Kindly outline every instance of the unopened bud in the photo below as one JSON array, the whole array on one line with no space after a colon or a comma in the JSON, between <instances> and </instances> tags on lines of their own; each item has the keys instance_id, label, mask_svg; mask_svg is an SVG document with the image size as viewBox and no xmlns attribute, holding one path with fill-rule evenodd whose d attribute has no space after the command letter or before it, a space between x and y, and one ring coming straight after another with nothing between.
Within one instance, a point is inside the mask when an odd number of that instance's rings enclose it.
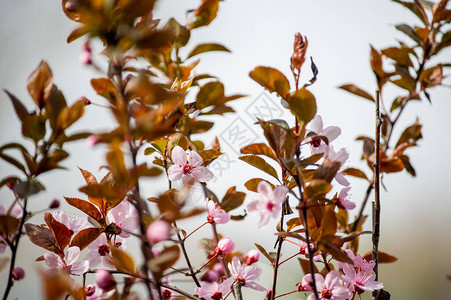
<instances>
[{"instance_id":1,"label":"unopened bud","mask_svg":"<svg viewBox=\"0 0 451 300\"><path fill-rule=\"evenodd\" d=\"M115 286L116 284L116 282L114 278L109 271L108 271L104 269L98 269L95 274L96 278L96 282L99 287L100 288L104 290L108 290Z\"/></svg>"},{"instance_id":2,"label":"unopened bud","mask_svg":"<svg viewBox=\"0 0 451 300\"><path fill-rule=\"evenodd\" d=\"M245 257L246 257L246 264L249 265L250 265L258 261L259 260L260 252L258 250L252 249L247 253Z\"/></svg>"},{"instance_id":3,"label":"unopened bud","mask_svg":"<svg viewBox=\"0 0 451 300\"><path fill-rule=\"evenodd\" d=\"M20 280L24 278L25 277L25 273L23 268L19 267L17 267L13 269L11 274L12 274L13 279L17 281L18 280Z\"/></svg>"},{"instance_id":4,"label":"unopened bud","mask_svg":"<svg viewBox=\"0 0 451 300\"><path fill-rule=\"evenodd\" d=\"M98 141L96 136L95 135L91 135L87 137L86 142L90 148L91 147L92 147L96 145Z\"/></svg>"},{"instance_id":5,"label":"unopened bud","mask_svg":"<svg viewBox=\"0 0 451 300\"><path fill-rule=\"evenodd\" d=\"M216 248L216 252L218 255L222 255L227 254L232 252L235 246L234 242L229 238L225 237L219 241L217 246Z\"/></svg>"},{"instance_id":6,"label":"unopened bud","mask_svg":"<svg viewBox=\"0 0 451 300\"><path fill-rule=\"evenodd\" d=\"M60 207L60 201L58 199L54 199L51 203L49 207L51 209L56 209Z\"/></svg>"},{"instance_id":7,"label":"unopened bud","mask_svg":"<svg viewBox=\"0 0 451 300\"><path fill-rule=\"evenodd\" d=\"M91 103L91 101L87 98L83 96L82 96L77 100L82 101L86 104L84 105L90 105Z\"/></svg>"},{"instance_id":8,"label":"unopened bud","mask_svg":"<svg viewBox=\"0 0 451 300\"><path fill-rule=\"evenodd\" d=\"M161 220L157 220L152 223L147 229L146 234L148 241L153 244L158 242L167 240L170 236L170 225L165 221Z\"/></svg>"},{"instance_id":9,"label":"unopened bud","mask_svg":"<svg viewBox=\"0 0 451 300\"><path fill-rule=\"evenodd\" d=\"M295 36L293 54L291 58L291 64L292 68L298 70L298 73L299 72L305 60L305 56L307 49L308 45L308 41L306 36L304 41L304 39L300 33L296 33Z\"/></svg>"},{"instance_id":10,"label":"unopened bud","mask_svg":"<svg viewBox=\"0 0 451 300\"><path fill-rule=\"evenodd\" d=\"M79 59L80 63L87 65L91 65L92 63L91 53L87 51L84 51L80 54Z\"/></svg>"},{"instance_id":11,"label":"unopened bud","mask_svg":"<svg viewBox=\"0 0 451 300\"><path fill-rule=\"evenodd\" d=\"M67 1L65 4L65 9L70 12L75 12L77 10L78 6L74 1Z\"/></svg>"},{"instance_id":12,"label":"unopened bud","mask_svg":"<svg viewBox=\"0 0 451 300\"><path fill-rule=\"evenodd\" d=\"M220 276L216 271L212 270L208 270L201 278L202 281L211 282L216 282L219 278Z\"/></svg>"},{"instance_id":13,"label":"unopened bud","mask_svg":"<svg viewBox=\"0 0 451 300\"><path fill-rule=\"evenodd\" d=\"M91 296L95 294L96 289L95 285L91 284L86 286L85 287L85 293L87 297Z\"/></svg>"},{"instance_id":14,"label":"unopened bud","mask_svg":"<svg viewBox=\"0 0 451 300\"><path fill-rule=\"evenodd\" d=\"M164 300L170 299L172 295L172 292L166 289L162 291L162 296Z\"/></svg>"}]
</instances>

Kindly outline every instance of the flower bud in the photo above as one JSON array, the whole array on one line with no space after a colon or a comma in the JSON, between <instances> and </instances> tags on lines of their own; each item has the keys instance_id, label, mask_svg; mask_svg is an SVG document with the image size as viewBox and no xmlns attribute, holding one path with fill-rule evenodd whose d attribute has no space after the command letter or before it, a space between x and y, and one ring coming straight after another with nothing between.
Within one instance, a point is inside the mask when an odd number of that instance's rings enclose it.
<instances>
[{"instance_id":1,"label":"flower bud","mask_svg":"<svg viewBox=\"0 0 451 300\"><path fill-rule=\"evenodd\" d=\"M219 241L217 246L216 248L216 252L218 255L222 255L227 254L232 252L235 246L234 242L229 238L225 237Z\"/></svg>"},{"instance_id":2,"label":"flower bud","mask_svg":"<svg viewBox=\"0 0 451 300\"><path fill-rule=\"evenodd\" d=\"M12 274L13 279L16 280L20 280L24 278L25 277L25 273L24 269L20 267L17 267L13 269L11 274Z\"/></svg>"},{"instance_id":3,"label":"flower bud","mask_svg":"<svg viewBox=\"0 0 451 300\"><path fill-rule=\"evenodd\" d=\"M85 286L85 292L86 296L89 296L87 297L94 295L96 291L96 288L94 284L90 284L90 285Z\"/></svg>"},{"instance_id":4,"label":"flower bud","mask_svg":"<svg viewBox=\"0 0 451 300\"><path fill-rule=\"evenodd\" d=\"M65 9L70 12L75 12L77 10L78 6L74 1L67 1L65 4Z\"/></svg>"},{"instance_id":5,"label":"flower bud","mask_svg":"<svg viewBox=\"0 0 451 300\"><path fill-rule=\"evenodd\" d=\"M166 289L162 291L162 296L164 300L170 299L172 295L172 292Z\"/></svg>"},{"instance_id":6,"label":"flower bud","mask_svg":"<svg viewBox=\"0 0 451 300\"><path fill-rule=\"evenodd\" d=\"M49 206L49 209L56 209L60 207L60 201L58 199L54 199Z\"/></svg>"},{"instance_id":7,"label":"flower bud","mask_svg":"<svg viewBox=\"0 0 451 300\"><path fill-rule=\"evenodd\" d=\"M169 238L170 234L170 225L165 221L161 220L157 220L152 223L147 229L146 234L147 238L150 243L154 244L158 242L167 240Z\"/></svg>"},{"instance_id":8,"label":"flower bud","mask_svg":"<svg viewBox=\"0 0 451 300\"><path fill-rule=\"evenodd\" d=\"M92 147L96 145L98 141L97 137L95 135L91 135L87 137L86 142L90 148L91 147Z\"/></svg>"},{"instance_id":9,"label":"flower bud","mask_svg":"<svg viewBox=\"0 0 451 300\"><path fill-rule=\"evenodd\" d=\"M246 257L246 264L249 265L250 265L258 261L259 260L260 252L258 250L252 249L247 253L245 257Z\"/></svg>"},{"instance_id":10,"label":"flower bud","mask_svg":"<svg viewBox=\"0 0 451 300\"><path fill-rule=\"evenodd\" d=\"M86 65L91 65L92 63L91 53L87 51L84 51L80 54L79 59L80 63Z\"/></svg>"},{"instance_id":11,"label":"flower bud","mask_svg":"<svg viewBox=\"0 0 451 300\"><path fill-rule=\"evenodd\" d=\"M202 281L211 282L216 282L219 278L220 277L218 273L216 271L212 270L208 270L201 278Z\"/></svg>"},{"instance_id":12,"label":"flower bud","mask_svg":"<svg viewBox=\"0 0 451 300\"><path fill-rule=\"evenodd\" d=\"M224 274L224 267L221 263L217 263L213 266L212 270L214 270L216 272L221 276Z\"/></svg>"},{"instance_id":13,"label":"flower bud","mask_svg":"<svg viewBox=\"0 0 451 300\"><path fill-rule=\"evenodd\" d=\"M96 282L99 287L100 288L104 290L108 290L115 286L116 284L116 282L114 278L110 273L110 272L104 269L98 269L95 274L96 278Z\"/></svg>"},{"instance_id":14,"label":"flower bud","mask_svg":"<svg viewBox=\"0 0 451 300\"><path fill-rule=\"evenodd\" d=\"M86 104L84 105L90 105L91 103L91 101L87 98L83 96L82 96L77 100L82 101Z\"/></svg>"}]
</instances>

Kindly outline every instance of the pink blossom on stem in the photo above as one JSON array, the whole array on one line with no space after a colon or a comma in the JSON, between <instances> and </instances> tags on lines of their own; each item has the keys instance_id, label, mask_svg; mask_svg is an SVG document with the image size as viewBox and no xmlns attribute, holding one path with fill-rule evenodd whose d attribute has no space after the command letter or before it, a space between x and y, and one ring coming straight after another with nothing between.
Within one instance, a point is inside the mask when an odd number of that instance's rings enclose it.
<instances>
[{"instance_id":1,"label":"pink blossom on stem","mask_svg":"<svg viewBox=\"0 0 451 300\"><path fill-rule=\"evenodd\" d=\"M55 220L65 225L71 232L75 234L84 229L87 223L87 218L83 217L79 217L77 218L73 217L71 218L65 213L61 210L57 210L52 213Z\"/></svg>"},{"instance_id":2,"label":"pink blossom on stem","mask_svg":"<svg viewBox=\"0 0 451 300\"><path fill-rule=\"evenodd\" d=\"M115 237L115 245L113 245L107 241L105 234L101 234L96 240L91 243L88 247L91 251L86 255L86 259L89 261L90 267L96 267L102 262L104 266L109 267L107 268L116 269L113 265L109 263L108 258L112 258L111 251L111 247L119 247L124 248L123 243L119 237Z\"/></svg>"},{"instance_id":3,"label":"pink blossom on stem","mask_svg":"<svg viewBox=\"0 0 451 300\"><path fill-rule=\"evenodd\" d=\"M348 256L353 260L353 265L345 263L338 262L338 266L342 269L344 274L343 278L344 282L348 285L349 290L356 293L360 295L365 291L371 291L378 290L383 288L383 284L375 280L375 274L373 270L375 264L374 261L367 261L363 259L360 255L354 255L351 250L347 249L346 251Z\"/></svg>"},{"instance_id":4,"label":"pink blossom on stem","mask_svg":"<svg viewBox=\"0 0 451 300\"><path fill-rule=\"evenodd\" d=\"M260 181L257 187L257 190L259 195L259 199L250 203L247 207L249 212L255 212L259 213L261 217L260 221L258 225L259 228L267 224L271 216L275 218L279 217L279 213L281 209L281 206L285 199L288 189L286 186L278 186L273 190L268 182L264 181Z\"/></svg>"},{"instance_id":5,"label":"pink blossom on stem","mask_svg":"<svg viewBox=\"0 0 451 300\"><path fill-rule=\"evenodd\" d=\"M170 236L170 232L171 228L167 221L160 220L156 220L149 225L146 231L146 235L149 242L153 244L163 241L168 240Z\"/></svg>"},{"instance_id":6,"label":"pink blossom on stem","mask_svg":"<svg viewBox=\"0 0 451 300\"><path fill-rule=\"evenodd\" d=\"M268 291L263 287L254 281L260 277L262 271L260 267L254 266L242 266L238 258L233 256L232 262L228 264L229 269L231 273L235 278L235 280L241 284L241 285L246 286L258 291Z\"/></svg>"},{"instance_id":7,"label":"pink blossom on stem","mask_svg":"<svg viewBox=\"0 0 451 300\"><path fill-rule=\"evenodd\" d=\"M99 300L108 299L116 292L115 289L113 289L109 291L105 291L100 288L95 284L90 284L85 287L85 291L86 297L87 300Z\"/></svg>"},{"instance_id":8,"label":"pink blossom on stem","mask_svg":"<svg viewBox=\"0 0 451 300\"><path fill-rule=\"evenodd\" d=\"M232 252L235 247L235 245L233 241L230 238L224 237L220 240L219 241L215 251L217 255L222 255L227 254Z\"/></svg>"},{"instance_id":9,"label":"pink blossom on stem","mask_svg":"<svg viewBox=\"0 0 451 300\"><path fill-rule=\"evenodd\" d=\"M316 115L311 122L311 126L310 130L307 130L306 134L316 133L317 136L311 137L308 142L311 146L311 150L312 154L323 153L326 155L329 148L330 143L336 139L341 133L341 129L336 126L330 126L323 129L323 123L322 119L320 115ZM324 142L319 136L324 136L327 138L329 145Z\"/></svg>"},{"instance_id":10,"label":"pink blossom on stem","mask_svg":"<svg viewBox=\"0 0 451 300\"><path fill-rule=\"evenodd\" d=\"M348 196L348 191L352 188L350 187L346 187L341 190L338 196L339 197L335 196L332 200L336 205L338 207L342 209L351 210L355 208L356 206L356 204L346 199Z\"/></svg>"},{"instance_id":11,"label":"pink blossom on stem","mask_svg":"<svg viewBox=\"0 0 451 300\"><path fill-rule=\"evenodd\" d=\"M24 269L20 267L17 267L12 270L12 275L13 279L17 281L23 279L25 277L25 273Z\"/></svg>"},{"instance_id":12,"label":"pink blossom on stem","mask_svg":"<svg viewBox=\"0 0 451 300\"><path fill-rule=\"evenodd\" d=\"M130 237L128 232L132 232L136 231L139 227L139 219L138 214L135 207L127 200L123 200L121 203L110 210L107 215L107 218L110 223L114 223L117 229L122 232L119 235L120 237L125 238Z\"/></svg>"},{"instance_id":13,"label":"pink blossom on stem","mask_svg":"<svg viewBox=\"0 0 451 300\"><path fill-rule=\"evenodd\" d=\"M197 287L195 291L198 296L205 299L206 300L221 300L225 299L225 296L230 292L231 288L232 285L234 281L233 278L229 278L225 280L220 284L216 282L202 282L201 287Z\"/></svg>"},{"instance_id":14,"label":"pink blossom on stem","mask_svg":"<svg viewBox=\"0 0 451 300\"><path fill-rule=\"evenodd\" d=\"M339 170L336 174L334 178L337 182L343 186L349 186L349 182L344 176L342 173L343 167L345 163L349 157L349 152L347 149L343 148L341 149L337 152L335 152L332 145L331 145L328 150L327 157L332 161L337 161L341 163L341 166Z\"/></svg>"},{"instance_id":15,"label":"pink blossom on stem","mask_svg":"<svg viewBox=\"0 0 451 300\"><path fill-rule=\"evenodd\" d=\"M225 212L220 206L210 199L206 204L206 209L208 214L207 219L208 222L212 224L225 224L230 221L231 217L229 213Z\"/></svg>"},{"instance_id":16,"label":"pink blossom on stem","mask_svg":"<svg viewBox=\"0 0 451 300\"><path fill-rule=\"evenodd\" d=\"M102 269L98 269L95 274L96 278L96 283L98 287L104 290L108 290L112 288L116 285L116 282L114 278L110 272L106 270Z\"/></svg>"},{"instance_id":17,"label":"pink blossom on stem","mask_svg":"<svg viewBox=\"0 0 451 300\"><path fill-rule=\"evenodd\" d=\"M202 166L203 160L201 156L197 152L193 151L186 151L179 146L177 146L172 149L171 157L174 164L168 169L168 177L170 181L176 181L182 179L183 184L187 182L189 178L193 178L199 182L205 182L210 181L214 177L213 173L206 168Z\"/></svg>"},{"instance_id":18,"label":"pink blossom on stem","mask_svg":"<svg viewBox=\"0 0 451 300\"><path fill-rule=\"evenodd\" d=\"M259 260L260 252L258 250L254 249L248 251L245 256L246 260L246 264L249 265L250 265L258 261Z\"/></svg>"},{"instance_id":19,"label":"pink blossom on stem","mask_svg":"<svg viewBox=\"0 0 451 300\"><path fill-rule=\"evenodd\" d=\"M64 258L62 258L58 255L54 253L45 253L44 256L45 263L52 269L61 270L69 274L80 275L86 272L89 268L89 261L85 260L78 262L80 254L80 248L75 246L68 248L65 254Z\"/></svg>"},{"instance_id":20,"label":"pink blossom on stem","mask_svg":"<svg viewBox=\"0 0 451 300\"><path fill-rule=\"evenodd\" d=\"M325 280L322 275L316 276L318 274L315 274L316 286L320 299L343 300L350 299L352 295L347 288L340 284L340 277L338 271L334 270L327 273ZM314 294L310 294L307 300L314 300L316 299Z\"/></svg>"},{"instance_id":21,"label":"pink blossom on stem","mask_svg":"<svg viewBox=\"0 0 451 300\"><path fill-rule=\"evenodd\" d=\"M313 282L311 273L307 273L302 279L300 283L296 284L297 287L299 292L307 291L311 291L313 290L312 287ZM321 274L317 273L315 273L315 281L318 282L322 276Z\"/></svg>"}]
</instances>

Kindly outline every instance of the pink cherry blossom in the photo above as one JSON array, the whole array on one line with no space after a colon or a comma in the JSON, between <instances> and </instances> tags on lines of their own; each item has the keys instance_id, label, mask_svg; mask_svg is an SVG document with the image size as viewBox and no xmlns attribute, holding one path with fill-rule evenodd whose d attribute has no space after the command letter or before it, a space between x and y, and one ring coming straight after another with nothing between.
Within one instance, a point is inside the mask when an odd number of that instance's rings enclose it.
<instances>
[{"instance_id":1,"label":"pink cherry blossom","mask_svg":"<svg viewBox=\"0 0 451 300\"><path fill-rule=\"evenodd\" d=\"M365 291L371 291L378 290L383 288L383 284L381 282L375 281L375 274L373 270L375 264L374 261L367 261L363 259L360 255L354 255L351 250L347 249L346 251L348 256L353 260L353 264L338 262L338 266L342 269L344 274L343 279L346 284L347 284L350 291L359 294L363 293Z\"/></svg>"},{"instance_id":2,"label":"pink cherry blossom","mask_svg":"<svg viewBox=\"0 0 451 300\"><path fill-rule=\"evenodd\" d=\"M153 244L169 239L170 235L170 232L171 228L167 221L160 220L156 220L149 225L146 231L146 235L149 242Z\"/></svg>"},{"instance_id":3,"label":"pink cherry blossom","mask_svg":"<svg viewBox=\"0 0 451 300\"><path fill-rule=\"evenodd\" d=\"M80 275L86 272L89 268L89 261L85 260L78 262L77 261L80 255L80 247L73 246L73 247L68 248L63 259L58 255L54 253L45 253L44 256L45 263L52 269L61 270L69 274Z\"/></svg>"},{"instance_id":4,"label":"pink cherry blossom","mask_svg":"<svg viewBox=\"0 0 451 300\"><path fill-rule=\"evenodd\" d=\"M208 222L212 224L225 224L230 221L231 217L229 213L225 212L220 206L210 199L206 204L206 209L208 214L207 219Z\"/></svg>"},{"instance_id":5,"label":"pink cherry blossom","mask_svg":"<svg viewBox=\"0 0 451 300\"><path fill-rule=\"evenodd\" d=\"M334 177L337 182L343 186L349 186L349 182L344 176L342 173L343 167L345 163L349 157L349 151L345 148L340 149L338 152L335 152L332 145L331 145L328 150L327 157L332 161L337 161L341 163L341 166L339 170Z\"/></svg>"},{"instance_id":6,"label":"pink cherry blossom","mask_svg":"<svg viewBox=\"0 0 451 300\"><path fill-rule=\"evenodd\" d=\"M117 290L113 289L109 291L105 291L103 290L95 284L90 284L85 287L85 291L86 297L87 300L98 300L109 299L116 291Z\"/></svg>"},{"instance_id":7,"label":"pink cherry blossom","mask_svg":"<svg viewBox=\"0 0 451 300\"><path fill-rule=\"evenodd\" d=\"M189 178L193 178L199 182L205 182L210 181L214 177L213 173L206 168L202 166L203 160L201 156L197 152L193 151L186 151L179 146L173 148L171 155L174 164L168 169L168 177L170 181L176 181L182 179L182 183L186 183Z\"/></svg>"},{"instance_id":8,"label":"pink cherry blossom","mask_svg":"<svg viewBox=\"0 0 451 300\"><path fill-rule=\"evenodd\" d=\"M338 271L334 270L327 273L325 280L322 275L316 276L318 274L315 274L316 286L320 299L343 300L350 299L352 295L347 288L340 284L340 277ZM314 294L310 294L307 300L314 300L316 299Z\"/></svg>"},{"instance_id":9,"label":"pink cherry blossom","mask_svg":"<svg viewBox=\"0 0 451 300\"><path fill-rule=\"evenodd\" d=\"M329 147L319 136L324 136L327 137L329 143L336 139L341 133L341 129L336 126L330 126L323 129L323 123L322 119L320 115L316 115L311 122L311 126L310 130L307 130L306 134L312 133L316 133L318 136L310 138L309 142L311 146L311 150L312 154L323 153L326 155Z\"/></svg>"},{"instance_id":10,"label":"pink cherry blossom","mask_svg":"<svg viewBox=\"0 0 451 300\"><path fill-rule=\"evenodd\" d=\"M288 189L286 186L278 186L273 190L268 182L264 181L260 181L257 187L257 189L259 196L259 200L254 201L250 203L247 207L249 212L255 212L259 213L261 218L258 226L259 228L267 224L271 216L275 218L279 217L279 213L281 209L281 206L285 199Z\"/></svg>"},{"instance_id":11,"label":"pink cherry blossom","mask_svg":"<svg viewBox=\"0 0 451 300\"><path fill-rule=\"evenodd\" d=\"M336 205L338 207L342 209L351 210L355 208L356 206L356 204L346 199L348 196L348 191L352 188L350 187L346 187L341 190L338 196L339 197L335 196L332 200Z\"/></svg>"},{"instance_id":12,"label":"pink cherry blossom","mask_svg":"<svg viewBox=\"0 0 451 300\"><path fill-rule=\"evenodd\" d=\"M235 278L235 280L241 284L241 285L246 286L258 291L266 291L266 289L254 281L260 277L262 272L261 268L253 265L251 266L242 266L238 258L233 256L232 263L227 264L231 273Z\"/></svg>"},{"instance_id":13,"label":"pink cherry blossom","mask_svg":"<svg viewBox=\"0 0 451 300\"><path fill-rule=\"evenodd\" d=\"M234 281L234 279L230 277L222 282L223 283L219 284L216 282L202 282L201 287L197 287L195 291L198 296L205 299L206 300L223 300L230 291L232 285Z\"/></svg>"},{"instance_id":14,"label":"pink cherry blossom","mask_svg":"<svg viewBox=\"0 0 451 300\"><path fill-rule=\"evenodd\" d=\"M212 282L216 282L220 277L219 273L213 270L209 270L205 272L203 276L202 274L201 280L203 281Z\"/></svg>"},{"instance_id":15,"label":"pink cherry blossom","mask_svg":"<svg viewBox=\"0 0 451 300\"><path fill-rule=\"evenodd\" d=\"M246 260L246 264L249 265L250 265L258 261L260 256L260 252L258 250L254 249L248 251L245 256Z\"/></svg>"},{"instance_id":16,"label":"pink cherry blossom","mask_svg":"<svg viewBox=\"0 0 451 300\"><path fill-rule=\"evenodd\" d=\"M121 203L113 208L108 212L107 217L108 221L115 224L117 229L120 229L121 233L118 235L124 238L130 237L128 232L132 232L136 231L139 227L139 221L138 214L135 207L128 201L124 200Z\"/></svg>"},{"instance_id":17,"label":"pink cherry blossom","mask_svg":"<svg viewBox=\"0 0 451 300\"><path fill-rule=\"evenodd\" d=\"M227 254L232 252L235 247L235 245L233 241L230 238L224 237L220 240L219 241L215 251L218 255L222 255Z\"/></svg>"},{"instance_id":18,"label":"pink cherry blossom","mask_svg":"<svg viewBox=\"0 0 451 300\"><path fill-rule=\"evenodd\" d=\"M311 273L307 273L302 279L300 283L296 284L297 287L299 292L308 291L312 291L312 282L313 282ZM322 276L321 274L317 273L314 274L315 278L315 281L318 282Z\"/></svg>"},{"instance_id":19,"label":"pink cherry blossom","mask_svg":"<svg viewBox=\"0 0 451 300\"><path fill-rule=\"evenodd\" d=\"M52 213L55 220L63 224L71 231L75 234L84 229L87 223L87 218L83 217L73 217L71 218L65 213L61 210L57 210Z\"/></svg>"},{"instance_id":20,"label":"pink cherry blossom","mask_svg":"<svg viewBox=\"0 0 451 300\"><path fill-rule=\"evenodd\" d=\"M105 266L111 269L116 269L112 264L110 264L107 258L112 258L111 251L112 246L107 240L105 234L101 234L96 240L91 243L88 247L91 251L87 254L85 258L89 261L90 267L96 267L102 262L104 266ZM117 247L123 249L124 245L123 241L117 236L115 239L115 246L112 247Z\"/></svg>"}]
</instances>

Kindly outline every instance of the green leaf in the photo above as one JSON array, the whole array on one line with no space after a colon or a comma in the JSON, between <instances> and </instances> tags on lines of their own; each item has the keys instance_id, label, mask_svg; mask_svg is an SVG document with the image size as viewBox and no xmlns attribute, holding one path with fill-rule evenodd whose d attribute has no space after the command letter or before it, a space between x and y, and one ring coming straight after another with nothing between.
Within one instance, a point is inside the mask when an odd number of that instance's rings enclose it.
<instances>
[{"instance_id":1,"label":"green leaf","mask_svg":"<svg viewBox=\"0 0 451 300\"><path fill-rule=\"evenodd\" d=\"M248 156L243 156L239 157L239 159L261 170L279 180L278 177L276 170L263 159L262 158L255 155L246 155Z\"/></svg>"},{"instance_id":2,"label":"green leaf","mask_svg":"<svg viewBox=\"0 0 451 300\"><path fill-rule=\"evenodd\" d=\"M287 99L291 111L298 119L306 124L308 123L315 117L317 109L316 102L315 98L312 93L305 88L301 88L303 89L298 90L292 95Z\"/></svg>"},{"instance_id":3,"label":"green leaf","mask_svg":"<svg viewBox=\"0 0 451 300\"><path fill-rule=\"evenodd\" d=\"M283 98L286 98L290 90L289 82L285 76L281 72L274 68L268 67L258 66L254 70L250 72L249 76L258 83L271 92L275 92Z\"/></svg>"},{"instance_id":4,"label":"green leaf","mask_svg":"<svg viewBox=\"0 0 451 300\"><path fill-rule=\"evenodd\" d=\"M352 84L347 84L339 87L340 88L358 96L362 97L369 100L373 102L375 102L374 98L370 94L356 86Z\"/></svg>"},{"instance_id":5,"label":"green leaf","mask_svg":"<svg viewBox=\"0 0 451 300\"><path fill-rule=\"evenodd\" d=\"M224 46L220 44L212 43L206 43L204 44L200 44L198 45L188 54L187 59L199 54L206 52L215 51L217 51L232 52Z\"/></svg>"}]
</instances>

